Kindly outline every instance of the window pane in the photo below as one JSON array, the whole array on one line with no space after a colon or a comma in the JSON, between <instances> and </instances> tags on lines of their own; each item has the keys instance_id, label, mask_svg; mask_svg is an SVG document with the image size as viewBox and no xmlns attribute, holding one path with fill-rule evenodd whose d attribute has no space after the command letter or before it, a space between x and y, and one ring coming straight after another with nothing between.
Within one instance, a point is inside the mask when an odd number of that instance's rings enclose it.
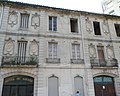
<instances>
[{"instance_id":1,"label":"window pane","mask_svg":"<svg viewBox=\"0 0 120 96\"><path fill-rule=\"evenodd\" d=\"M55 17L53 17L53 30L56 31L57 31L57 18Z\"/></svg>"},{"instance_id":2,"label":"window pane","mask_svg":"<svg viewBox=\"0 0 120 96\"><path fill-rule=\"evenodd\" d=\"M102 77L95 77L94 80L94 82L102 82Z\"/></svg>"},{"instance_id":3,"label":"window pane","mask_svg":"<svg viewBox=\"0 0 120 96\"><path fill-rule=\"evenodd\" d=\"M110 77L104 77L103 80L103 82L112 82L112 78Z\"/></svg>"},{"instance_id":4,"label":"window pane","mask_svg":"<svg viewBox=\"0 0 120 96\"><path fill-rule=\"evenodd\" d=\"M49 17L49 30L52 30L52 17Z\"/></svg>"}]
</instances>

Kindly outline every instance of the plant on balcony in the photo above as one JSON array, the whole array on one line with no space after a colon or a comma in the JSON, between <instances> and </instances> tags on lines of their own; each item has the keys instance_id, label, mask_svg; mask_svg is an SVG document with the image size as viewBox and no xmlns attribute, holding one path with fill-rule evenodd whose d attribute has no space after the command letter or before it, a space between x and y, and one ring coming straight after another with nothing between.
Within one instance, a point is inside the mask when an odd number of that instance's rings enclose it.
<instances>
[{"instance_id":1,"label":"plant on balcony","mask_svg":"<svg viewBox=\"0 0 120 96\"><path fill-rule=\"evenodd\" d=\"M38 62L37 57L31 56L27 62L26 61L26 65L34 65L38 64Z\"/></svg>"}]
</instances>

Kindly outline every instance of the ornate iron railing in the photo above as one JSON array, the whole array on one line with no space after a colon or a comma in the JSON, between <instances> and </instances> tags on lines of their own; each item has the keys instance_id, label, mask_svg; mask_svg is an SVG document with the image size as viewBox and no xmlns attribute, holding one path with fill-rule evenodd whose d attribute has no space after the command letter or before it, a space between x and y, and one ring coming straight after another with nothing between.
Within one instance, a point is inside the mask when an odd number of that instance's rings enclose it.
<instances>
[{"instance_id":1,"label":"ornate iron railing","mask_svg":"<svg viewBox=\"0 0 120 96\"><path fill-rule=\"evenodd\" d=\"M7 65L38 65L38 57L36 56L27 57L13 56L3 56L2 59L2 63L1 64L2 66Z\"/></svg>"},{"instance_id":2,"label":"ornate iron railing","mask_svg":"<svg viewBox=\"0 0 120 96\"><path fill-rule=\"evenodd\" d=\"M104 59L91 59L90 62L92 67L118 67L118 63L117 59L106 60Z\"/></svg>"},{"instance_id":3,"label":"ornate iron railing","mask_svg":"<svg viewBox=\"0 0 120 96\"><path fill-rule=\"evenodd\" d=\"M60 63L60 58L46 58L46 63Z\"/></svg>"},{"instance_id":4,"label":"ornate iron railing","mask_svg":"<svg viewBox=\"0 0 120 96\"><path fill-rule=\"evenodd\" d=\"M84 59L71 59L71 63L74 64L84 64Z\"/></svg>"}]
</instances>

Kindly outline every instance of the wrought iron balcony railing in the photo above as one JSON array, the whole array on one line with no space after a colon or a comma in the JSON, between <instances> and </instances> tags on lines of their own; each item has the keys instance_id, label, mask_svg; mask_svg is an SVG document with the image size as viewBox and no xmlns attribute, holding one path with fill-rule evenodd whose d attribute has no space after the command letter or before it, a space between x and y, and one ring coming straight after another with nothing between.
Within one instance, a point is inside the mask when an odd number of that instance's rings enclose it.
<instances>
[{"instance_id":1,"label":"wrought iron balcony railing","mask_svg":"<svg viewBox=\"0 0 120 96\"><path fill-rule=\"evenodd\" d=\"M71 63L74 64L84 64L84 59L71 59Z\"/></svg>"},{"instance_id":2,"label":"wrought iron balcony railing","mask_svg":"<svg viewBox=\"0 0 120 96\"><path fill-rule=\"evenodd\" d=\"M46 58L46 63L60 63L60 58Z\"/></svg>"},{"instance_id":3,"label":"wrought iron balcony railing","mask_svg":"<svg viewBox=\"0 0 120 96\"><path fill-rule=\"evenodd\" d=\"M92 67L118 67L118 63L117 59L106 60L104 59L92 59L90 60L91 66Z\"/></svg>"},{"instance_id":4,"label":"wrought iron balcony railing","mask_svg":"<svg viewBox=\"0 0 120 96\"><path fill-rule=\"evenodd\" d=\"M7 66L16 65L20 65L18 66L23 65L38 65L38 57L34 56L35 57L31 56L33 57L27 57L13 56L4 56L2 57L2 61L1 65L4 66L9 65Z\"/></svg>"}]
</instances>

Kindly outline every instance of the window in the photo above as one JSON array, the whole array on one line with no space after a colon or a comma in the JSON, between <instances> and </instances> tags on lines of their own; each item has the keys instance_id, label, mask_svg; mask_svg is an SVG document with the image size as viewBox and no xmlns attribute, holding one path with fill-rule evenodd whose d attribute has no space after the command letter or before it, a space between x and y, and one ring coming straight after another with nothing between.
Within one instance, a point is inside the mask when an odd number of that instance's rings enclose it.
<instances>
[{"instance_id":1,"label":"window","mask_svg":"<svg viewBox=\"0 0 120 96\"><path fill-rule=\"evenodd\" d=\"M113 10L109 12L110 15L114 15L115 14L114 10Z\"/></svg>"},{"instance_id":2,"label":"window","mask_svg":"<svg viewBox=\"0 0 120 96\"><path fill-rule=\"evenodd\" d=\"M26 60L26 53L27 41L18 41L18 62L20 63L24 63Z\"/></svg>"},{"instance_id":3,"label":"window","mask_svg":"<svg viewBox=\"0 0 120 96\"><path fill-rule=\"evenodd\" d=\"M71 18L70 21L71 32L76 33L78 33L78 20L76 19Z\"/></svg>"},{"instance_id":4,"label":"window","mask_svg":"<svg viewBox=\"0 0 120 96\"><path fill-rule=\"evenodd\" d=\"M59 96L59 88L58 81L58 77L52 76L48 78L48 96Z\"/></svg>"},{"instance_id":5,"label":"window","mask_svg":"<svg viewBox=\"0 0 120 96\"><path fill-rule=\"evenodd\" d=\"M93 23L95 35L101 35L100 27L100 23L95 21Z\"/></svg>"},{"instance_id":6,"label":"window","mask_svg":"<svg viewBox=\"0 0 120 96\"><path fill-rule=\"evenodd\" d=\"M29 14L22 14L21 12L21 19L20 24L20 28L26 28L24 29L28 28L29 20Z\"/></svg>"},{"instance_id":7,"label":"window","mask_svg":"<svg viewBox=\"0 0 120 96\"><path fill-rule=\"evenodd\" d=\"M75 76L77 77L74 77L74 82L75 90L75 94L78 90L80 94L80 96L84 96L84 92L83 88L84 90L83 83L83 78L79 76Z\"/></svg>"},{"instance_id":8,"label":"window","mask_svg":"<svg viewBox=\"0 0 120 96\"><path fill-rule=\"evenodd\" d=\"M49 30L52 31L57 31L57 17L55 17L49 16Z\"/></svg>"},{"instance_id":9,"label":"window","mask_svg":"<svg viewBox=\"0 0 120 96\"><path fill-rule=\"evenodd\" d=\"M48 45L49 49L48 47L49 57L50 58L57 58L57 43L53 42L49 42Z\"/></svg>"},{"instance_id":10,"label":"window","mask_svg":"<svg viewBox=\"0 0 120 96\"><path fill-rule=\"evenodd\" d=\"M120 24L114 24L117 36L120 37Z\"/></svg>"},{"instance_id":11,"label":"window","mask_svg":"<svg viewBox=\"0 0 120 96\"><path fill-rule=\"evenodd\" d=\"M72 59L80 59L80 44L72 44Z\"/></svg>"},{"instance_id":12,"label":"window","mask_svg":"<svg viewBox=\"0 0 120 96\"><path fill-rule=\"evenodd\" d=\"M102 46L97 46L98 57L100 60L104 60L104 47Z\"/></svg>"}]
</instances>

